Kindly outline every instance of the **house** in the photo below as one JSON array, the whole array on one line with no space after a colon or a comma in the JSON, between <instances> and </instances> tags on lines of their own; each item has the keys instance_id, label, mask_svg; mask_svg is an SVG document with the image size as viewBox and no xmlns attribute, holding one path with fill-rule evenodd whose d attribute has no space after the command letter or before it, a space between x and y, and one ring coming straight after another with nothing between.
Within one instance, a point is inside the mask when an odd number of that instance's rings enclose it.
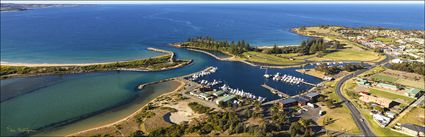
<instances>
[{"instance_id":1,"label":"house","mask_svg":"<svg viewBox=\"0 0 425 137\"><path fill-rule=\"evenodd\" d=\"M399 63L402 63L403 61L402 60L397 58L398 59L395 59L391 60L391 63L397 63L395 64Z\"/></svg>"},{"instance_id":2,"label":"house","mask_svg":"<svg viewBox=\"0 0 425 137\"><path fill-rule=\"evenodd\" d=\"M360 93L361 97L359 99L364 102L368 103L371 102L378 104L384 107L390 108L394 104L392 100L385 98L375 96L363 93Z\"/></svg>"},{"instance_id":3,"label":"house","mask_svg":"<svg viewBox=\"0 0 425 137\"><path fill-rule=\"evenodd\" d=\"M307 104L310 100L308 98L300 97L296 97L293 99L295 99L298 105L299 106L303 106Z\"/></svg>"},{"instance_id":4,"label":"house","mask_svg":"<svg viewBox=\"0 0 425 137\"><path fill-rule=\"evenodd\" d=\"M224 94L224 91L220 90L218 91L216 91L212 93L214 96L218 97Z\"/></svg>"},{"instance_id":5,"label":"house","mask_svg":"<svg viewBox=\"0 0 425 137\"><path fill-rule=\"evenodd\" d=\"M391 120L390 118L378 113L376 114L374 114L372 115L374 120L382 127L385 127L388 123L389 125L390 120Z\"/></svg>"},{"instance_id":6,"label":"house","mask_svg":"<svg viewBox=\"0 0 425 137\"><path fill-rule=\"evenodd\" d=\"M307 103L307 107L308 106L312 108L316 108L317 106L315 104L311 103Z\"/></svg>"},{"instance_id":7,"label":"house","mask_svg":"<svg viewBox=\"0 0 425 137\"><path fill-rule=\"evenodd\" d=\"M226 103L226 102L234 100L236 97L235 95L231 95L227 96L223 96L215 100L215 101L217 105L221 103L222 102Z\"/></svg>"},{"instance_id":8,"label":"house","mask_svg":"<svg viewBox=\"0 0 425 137\"><path fill-rule=\"evenodd\" d=\"M413 136L425 136L425 127L420 126L413 124L402 124L401 127L401 131L406 134Z\"/></svg>"},{"instance_id":9,"label":"house","mask_svg":"<svg viewBox=\"0 0 425 137\"><path fill-rule=\"evenodd\" d=\"M389 111L386 111L385 114L386 116L392 119L394 119L395 118L397 114L393 112Z\"/></svg>"},{"instance_id":10,"label":"house","mask_svg":"<svg viewBox=\"0 0 425 137\"><path fill-rule=\"evenodd\" d=\"M410 97L415 97L413 98L418 97L418 94L422 91L420 90L415 88L411 88L407 90L406 95Z\"/></svg>"},{"instance_id":11,"label":"house","mask_svg":"<svg viewBox=\"0 0 425 137\"><path fill-rule=\"evenodd\" d=\"M306 94L303 96L311 101L316 102L314 101L318 101L317 100L320 96L320 94L316 92L313 92Z\"/></svg>"},{"instance_id":12,"label":"house","mask_svg":"<svg viewBox=\"0 0 425 137\"><path fill-rule=\"evenodd\" d=\"M327 81L331 81L335 79L333 77L325 76L322 78Z\"/></svg>"},{"instance_id":13,"label":"house","mask_svg":"<svg viewBox=\"0 0 425 137\"><path fill-rule=\"evenodd\" d=\"M395 91L399 89L397 86L390 84L382 83L378 83L376 86L380 88L386 89L393 90Z\"/></svg>"},{"instance_id":14,"label":"house","mask_svg":"<svg viewBox=\"0 0 425 137\"><path fill-rule=\"evenodd\" d=\"M297 105L297 100L296 100L293 98L287 98L289 99L281 100L278 102L280 107L284 108L285 107L289 107Z\"/></svg>"},{"instance_id":15,"label":"house","mask_svg":"<svg viewBox=\"0 0 425 137\"><path fill-rule=\"evenodd\" d=\"M208 91L212 91L214 89L210 87L203 87L199 89L200 91L204 92Z\"/></svg>"},{"instance_id":16,"label":"house","mask_svg":"<svg viewBox=\"0 0 425 137\"><path fill-rule=\"evenodd\" d=\"M206 100L211 100L212 98L213 97L209 94L205 93L199 93L198 96L203 99Z\"/></svg>"},{"instance_id":17,"label":"house","mask_svg":"<svg viewBox=\"0 0 425 137\"><path fill-rule=\"evenodd\" d=\"M356 83L359 85L364 86L371 86L371 85L370 81L369 83L368 80L364 79L357 79Z\"/></svg>"}]
</instances>

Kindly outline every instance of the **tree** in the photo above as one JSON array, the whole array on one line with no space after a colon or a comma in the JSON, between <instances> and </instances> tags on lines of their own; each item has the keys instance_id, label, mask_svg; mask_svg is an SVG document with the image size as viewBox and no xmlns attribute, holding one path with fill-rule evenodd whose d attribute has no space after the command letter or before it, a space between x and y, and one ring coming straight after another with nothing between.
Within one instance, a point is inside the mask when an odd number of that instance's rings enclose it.
<instances>
[{"instance_id":1,"label":"tree","mask_svg":"<svg viewBox=\"0 0 425 137\"><path fill-rule=\"evenodd\" d=\"M144 134L141 130L137 130L129 135L131 136L129 137L143 137L144 135Z\"/></svg>"},{"instance_id":2,"label":"tree","mask_svg":"<svg viewBox=\"0 0 425 137\"><path fill-rule=\"evenodd\" d=\"M300 124L297 122L292 122L289 129L291 136L291 137L295 137L297 135L301 128Z\"/></svg>"},{"instance_id":3,"label":"tree","mask_svg":"<svg viewBox=\"0 0 425 137\"><path fill-rule=\"evenodd\" d=\"M304 133L303 137L312 137L313 136L313 132L311 128L312 127L307 127Z\"/></svg>"},{"instance_id":4,"label":"tree","mask_svg":"<svg viewBox=\"0 0 425 137\"><path fill-rule=\"evenodd\" d=\"M333 104L334 106L333 100L328 99L326 102L326 106L329 108L333 108L334 107Z\"/></svg>"}]
</instances>

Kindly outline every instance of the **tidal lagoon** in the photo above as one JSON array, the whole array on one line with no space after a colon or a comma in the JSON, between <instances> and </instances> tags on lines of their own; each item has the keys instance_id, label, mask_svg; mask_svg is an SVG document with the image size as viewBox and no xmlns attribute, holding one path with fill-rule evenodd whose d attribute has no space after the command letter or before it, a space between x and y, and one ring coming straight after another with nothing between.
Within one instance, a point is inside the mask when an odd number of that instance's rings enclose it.
<instances>
[{"instance_id":1,"label":"tidal lagoon","mask_svg":"<svg viewBox=\"0 0 425 137\"><path fill-rule=\"evenodd\" d=\"M61 7L30 10L31 11L1 13L1 62L30 63L87 63L125 60L151 57L158 54L144 50L149 46L174 51L179 59L193 59L193 63L185 67L171 70L156 72L102 72L64 75L60 76L46 76L1 80L1 135L15 135L27 132L37 132L42 129L47 132L70 123L74 125L85 125L86 129L103 123L99 121L123 118L125 113L133 111L135 107L122 107L144 102L159 95L151 92L137 91L137 84L151 82L183 75L195 72L210 66L218 67L217 73L206 78L221 80L235 88L239 88L270 100L279 98L260 85L266 82L263 76L265 70L239 62L226 62L217 60L203 53L175 48L167 45L175 42L184 41L191 36L208 35L220 39L240 40L244 39L258 46L277 44L281 45L297 44L307 37L299 36L289 31L292 27L332 24L350 26L381 26L393 28L414 29L424 29L424 8L418 5L263 5L84 5L75 7ZM307 82L316 83L321 81L317 78L295 72L296 67L286 69L268 69L270 75L278 72L304 78ZM271 85L291 95L295 95L304 90L309 90L309 86L293 86L281 83L275 83L268 81ZM61 129L61 135L71 130ZM349 9L346 13L343 9Z\"/></svg>"}]
</instances>

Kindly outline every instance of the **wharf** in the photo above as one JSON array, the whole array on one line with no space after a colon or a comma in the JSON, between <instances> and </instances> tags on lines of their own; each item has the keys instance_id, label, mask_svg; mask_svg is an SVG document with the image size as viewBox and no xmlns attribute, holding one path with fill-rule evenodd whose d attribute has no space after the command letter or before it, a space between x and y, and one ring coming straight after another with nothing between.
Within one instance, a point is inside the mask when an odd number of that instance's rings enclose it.
<instances>
[{"instance_id":1,"label":"wharf","mask_svg":"<svg viewBox=\"0 0 425 137\"><path fill-rule=\"evenodd\" d=\"M303 81L300 83L303 83L307 85L309 85L315 87L318 85L311 83Z\"/></svg>"},{"instance_id":2,"label":"wharf","mask_svg":"<svg viewBox=\"0 0 425 137\"><path fill-rule=\"evenodd\" d=\"M274 94L276 94L280 96L282 96L286 98L289 98L290 96L284 93L269 86L265 84L262 84L261 86L267 89Z\"/></svg>"},{"instance_id":3,"label":"wharf","mask_svg":"<svg viewBox=\"0 0 425 137\"><path fill-rule=\"evenodd\" d=\"M207 71L215 67L212 66L210 66L206 68L200 71L199 71L185 75L179 77L182 78L191 77L192 75L203 71Z\"/></svg>"}]
</instances>

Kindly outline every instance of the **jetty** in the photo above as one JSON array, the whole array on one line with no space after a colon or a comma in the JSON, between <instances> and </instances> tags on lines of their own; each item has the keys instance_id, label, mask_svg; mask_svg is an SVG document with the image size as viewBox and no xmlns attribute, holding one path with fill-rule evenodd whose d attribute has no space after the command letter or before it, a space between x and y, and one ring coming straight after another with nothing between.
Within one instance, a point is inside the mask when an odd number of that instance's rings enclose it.
<instances>
[{"instance_id":1,"label":"jetty","mask_svg":"<svg viewBox=\"0 0 425 137\"><path fill-rule=\"evenodd\" d=\"M169 54L171 55L171 57L169 61L172 63L175 61L175 53L174 52L161 49L149 47L148 46L147 50L158 52Z\"/></svg>"},{"instance_id":2,"label":"jetty","mask_svg":"<svg viewBox=\"0 0 425 137\"><path fill-rule=\"evenodd\" d=\"M280 91L269 86L265 84L262 84L261 86L267 89L274 94L276 94L281 97L287 98L291 97L290 96Z\"/></svg>"},{"instance_id":3,"label":"jetty","mask_svg":"<svg viewBox=\"0 0 425 137\"><path fill-rule=\"evenodd\" d=\"M304 81L301 81L301 83L303 83L307 85L309 85L315 87L318 85Z\"/></svg>"}]
</instances>

